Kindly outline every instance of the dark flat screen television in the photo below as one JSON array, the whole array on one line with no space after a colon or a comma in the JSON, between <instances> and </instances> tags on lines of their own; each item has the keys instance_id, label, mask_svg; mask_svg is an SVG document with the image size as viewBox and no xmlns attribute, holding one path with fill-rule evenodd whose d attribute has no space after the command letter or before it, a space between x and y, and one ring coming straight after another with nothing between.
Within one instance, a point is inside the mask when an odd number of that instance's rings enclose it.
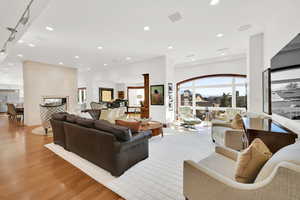
<instances>
[{"instance_id":1,"label":"dark flat screen television","mask_svg":"<svg viewBox=\"0 0 300 200\"><path fill-rule=\"evenodd\" d=\"M272 58L271 63L271 101L272 113L280 115L293 120L300 120L300 33L295 38Z\"/></svg>"}]
</instances>

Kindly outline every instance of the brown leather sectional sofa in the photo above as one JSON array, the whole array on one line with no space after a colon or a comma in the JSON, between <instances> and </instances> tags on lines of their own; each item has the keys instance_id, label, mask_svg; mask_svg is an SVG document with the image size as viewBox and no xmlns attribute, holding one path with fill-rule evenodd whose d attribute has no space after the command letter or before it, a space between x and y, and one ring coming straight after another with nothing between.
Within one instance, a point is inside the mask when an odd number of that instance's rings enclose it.
<instances>
[{"instance_id":1,"label":"brown leather sectional sofa","mask_svg":"<svg viewBox=\"0 0 300 200\"><path fill-rule=\"evenodd\" d=\"M95 120L83 118L65 113L57 113L52 116L51 123L53 131L54 143L60 145L68 151L70 151L108 171L114 176L119 176L132 166L148 157L148 140L151 134L149 131L133 133L129 128L115 125L103 120Z\"/></svg>"}]
</instances>

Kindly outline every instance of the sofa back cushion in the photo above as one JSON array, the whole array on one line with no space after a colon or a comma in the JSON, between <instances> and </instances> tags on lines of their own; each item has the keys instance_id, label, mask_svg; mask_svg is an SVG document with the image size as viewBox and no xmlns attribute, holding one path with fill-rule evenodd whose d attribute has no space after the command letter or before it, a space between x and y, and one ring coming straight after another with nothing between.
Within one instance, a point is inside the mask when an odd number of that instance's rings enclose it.
<instances>
[{"instance_id":1,"label":"sofa back cushion","mask_svg":"<svg viewBox=\"0 0 300 200\"><path fill-rule=\"evenodd\" d=\"M79 125L89 128L94 128L94 124L95 120L91 119L84 118L80 117L79 117L77 118L76 119L76 123Z\"/></svg>"},{"instance_id":2,"label":"sofa back cushion","mask_svg":"<svg viewBox=\"0 0 300 200\"><path fill-rule=\"evenodd\" d=\"M72 114L68 114L66 117L66 121L72 123L76 123L76 118L77 120L78 116Z\"/></svg>"},{"instance_id":3,"label":"sofa back cushion","mask_svg":"<svg viewBox=\"0 0 300 200\"><path fill-rule=\"evenodd\" d=\"M120 120L116 120L116 125L122 126L130 128L130 129L132 133L136 133L140 131L141 127L141 122L139 121L128 121Z\"/></svg>"},{"instance_id":4,"label":"sofa back cushion","mask_svg":"<svg viewBox=\"0 0 300 200\"><path fill-rule=\"evenodd\" d=\"M263 142L260 138L256 138L251 144L249 147L239 154L238 159L236 164L237 164L235 176L236 181L243 183L253 183L261 169L267 161L271 158L272 154L268 148Z\"/></svg>"},{"instance_id":5,"label":"sofa back cushion","mask_svg":"<svg viewBox=\"0 0 300 200\"><path fill-rule=\"evenodd\" d=\"M103 120L95 120L95 121L94 125L96 129L110 133L115 136L118 140L123 141L128 141L132 138L132 134L130 129L126 127L115 125L110 123L110 122Z\"/></svg>"},{"instance_id":6,"label":"sofa back cushion","mask_svg":"<svg viewBox=\"0 0 300 200\"><path fill-rule=\"evenodd\" d=\"M259 182L264 180L265 179L270 176L270 175L276 167L277 166L282 162L287 161L285 162L290 162L292 163L300 166L300 142L297 142L297 143L289 145L281 149L273 155L271 159L266 163L259 173L255 181L255 182Z\"/></svg>"}]
</instances>

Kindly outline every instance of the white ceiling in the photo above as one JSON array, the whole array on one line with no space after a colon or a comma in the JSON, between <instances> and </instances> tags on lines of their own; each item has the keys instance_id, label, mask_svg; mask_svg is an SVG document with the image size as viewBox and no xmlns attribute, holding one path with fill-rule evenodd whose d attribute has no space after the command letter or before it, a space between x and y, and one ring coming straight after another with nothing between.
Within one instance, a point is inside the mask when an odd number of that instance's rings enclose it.
<instances>
[{"instance_id":1,"label":"white ceiling","mask_svg":"<svg viewBox=\"0 0 300 200\"><path fill-rule=\"evenodd\" d=\"M65 0L52 0L36 20L32 24L22 38L26 42L22 44L16 44L8 57L7 62L18 61L17 54L24 54L23 60L32 60L54 64L62 62L67 66L89 69L107 68L125 63L138 61L162 55L168 55L174 58L177 63L192 62L192 57L186 57L193 54L195 60L219 57L224 53L231 55L246 53L249 35L263 31L266 17L266 5L271 0L253 0L249 1L233 0L222 0L218 6L209 6L210 0L191 0L187 1L179 0L132 0L128 1L120 0L87 0L83 1ZM173 23L168 19L168 15L175 13L179 12L184 18L180 21ZM238 31L239 26L250 24L252 28L242 32ZM50 32L45 29L46 26L54 27L54 31ZM18 19L12 18L7 21L9 25ZM145 32L142 27L149 26L151 31ZM222 38L215 37L219 33L225 34ZM29 47L28 43L33 43L37 47ZM103 50L98 50L96 46L103 46ZM131 57L131 61L126 61L125 57ZM170 45L175 48L171 50L167 49ZM9 2L1 0L3 5ZM228 49L224 51L217 51L224 48ZM80 56L79 60L73 57ZM109 66L104 66L105 62Z\"/></svg>"}]
</instances>

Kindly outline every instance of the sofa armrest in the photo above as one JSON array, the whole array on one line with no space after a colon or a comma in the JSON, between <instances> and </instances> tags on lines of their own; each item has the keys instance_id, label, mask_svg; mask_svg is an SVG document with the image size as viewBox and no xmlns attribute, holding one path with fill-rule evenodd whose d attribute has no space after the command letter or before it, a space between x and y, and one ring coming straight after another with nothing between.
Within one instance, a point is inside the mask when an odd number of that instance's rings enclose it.
<instances>
[{"instance_id":1,"label":"sofa armrest","mask_svg":"<svg viewBox=\"0 0 300 200\"><path fill-rule=\"evenodd\" d=\"M125 151L130 148L135 147L133 146L138 145L146 140L148 140L149 139L151 135L151 131L142 131L132 137L129 141L123 142L116 142L117 153L118 152L123 151Z\"/></svg>"},{"instance_id":2,"label":"sofa armrest","mask_svg":"<svg viewBox=\"0 0 300 200\"><path fill-rule=\"evenodd\" d=\"M225 133L224 138L224 142L225 146L233 149L239 151L245 149L246 147L244 140L244 138L245 132L243 130L233 129L231 130L226 130Z\"/></svg>"},{"instance_id":3,"label":"sofa armrest","mask_svg":"<svg viewBox=\"0 0 300 200\"><path fill-rule=\"evenodd\" d=\"M215 152L219 154L223 155L223 156L235 161L237 161L238 155L239 153L236 151L232 149L220 146L216 146L215 148Z\"/></svg>"},{"instance_id":4,"label":"sofa armrest","mask_svg":"<svg viewBox=\"0 0 300 200\"><path fill-rule=\"evenodd\" d=\"M239 200L265 200L300 199L300 194L299 189L300 185L299 181L300 175L300 167L297 165L285 162L280 164L274 172L264 181L252 184L245 184L239 183L212 170L198 164L192 161L185 161L184 165L183 190L184 196L190 200L206 199L204 200L218 200L222 199Z\"/></svg>"}]
</instances>

